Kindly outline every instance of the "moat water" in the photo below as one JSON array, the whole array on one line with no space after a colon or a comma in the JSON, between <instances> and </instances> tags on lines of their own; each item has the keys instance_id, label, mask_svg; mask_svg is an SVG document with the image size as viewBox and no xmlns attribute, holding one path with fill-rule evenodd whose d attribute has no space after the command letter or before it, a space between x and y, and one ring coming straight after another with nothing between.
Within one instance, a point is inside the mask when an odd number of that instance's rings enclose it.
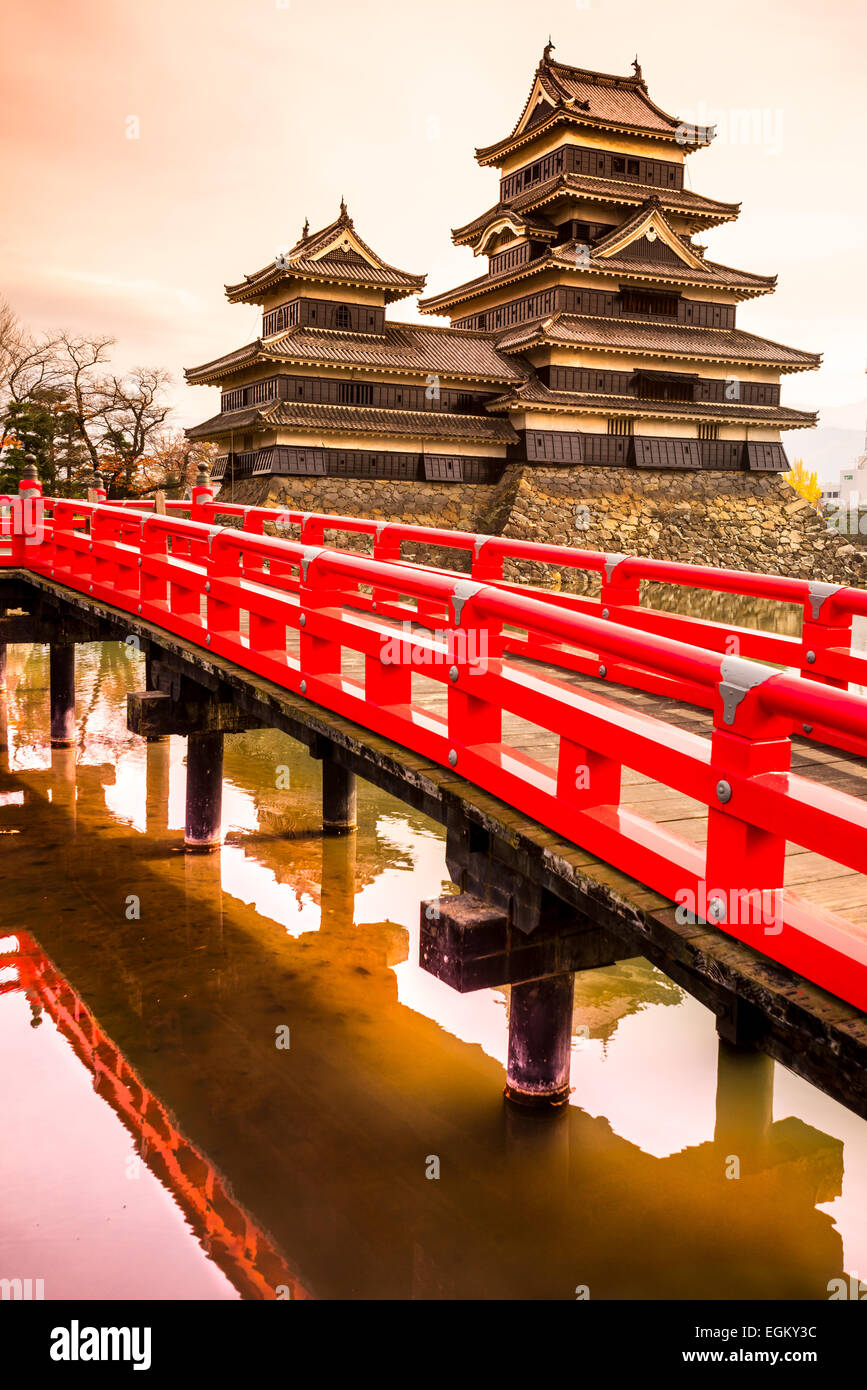
<instances>
[{"instance_id":1,"label":"moat water","mask_svg":"<svg viewBox=\"0 0 867 1390\"><path fill-rule=\"evenodd\" d=\"M778 1065L720 1050L712 1015L642 959L576 977L571 1104L546 1120L513 1112L502 1100L509 992L457 995L416 964L419 900L440 893L447 877L441 828L362 782L357 836L325 841L319 836L319 764L279 732L226 738L223 850L216 856L183 855L184 740L145 744L126 729L125 695L144 684L141 656L117 643L77 648L77 747L51 752L47 735L47 649L9 648L8 754L0 754L0 1090L0 1279L41 1280L45 1298L576 1298L758 1298L827 1299L830 1280L867 1269L867 1124ZM768 619L754 605L728 612L748 626Z\"/></svg>"}]
</instances>

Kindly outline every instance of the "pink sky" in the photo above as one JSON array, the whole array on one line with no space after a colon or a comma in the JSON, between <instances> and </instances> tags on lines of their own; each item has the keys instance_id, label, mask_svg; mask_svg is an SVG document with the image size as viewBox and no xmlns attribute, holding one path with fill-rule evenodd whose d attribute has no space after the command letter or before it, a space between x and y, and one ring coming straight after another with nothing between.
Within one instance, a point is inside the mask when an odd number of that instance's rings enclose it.
<instances>
[{"instance_id":1,"label":"pink sky","mask_svg":"<svg viewBox=\"0 0 867 1390\"><path fill-rule=\"evenodd\" d=\"M734 0L714 8L651 7L639 0L562 0L542 5L513 0L474 6L459 0L420 5L393 0L75 0L29 0L6 13L2 48L2 163L6 193L0 289L30 326L115 335L117 366L160 365L174 373L179 423L194 423L218 409L217 391L182 386L182 371L255 338L260 311L226 304L222 286L261 266L297 237L306 215L314 229L332 220L344 193L360 234L393 264L428 275L429 294L468 279L480 268L468 250L452 248L449 232L497 200L497 172L477 168L472 150L506 135L519 114L549 28L561 61L626 74L637 50L652 98L680 118L722 122L719 141L688 161L693 189L744 205L739 222L702 236L713 259L781 277L778 291L739 310L742 327L826 356L822 371L785 381L785 404L832 408L863 400L867 221L863 171L865 10L849 0ZM732 109L753 112L759 139L726 138ZM395 317L415 319L414 300L394 307ZM139 139L126 138L130 116L139 118Z\"/></svg>"}]
</instances>

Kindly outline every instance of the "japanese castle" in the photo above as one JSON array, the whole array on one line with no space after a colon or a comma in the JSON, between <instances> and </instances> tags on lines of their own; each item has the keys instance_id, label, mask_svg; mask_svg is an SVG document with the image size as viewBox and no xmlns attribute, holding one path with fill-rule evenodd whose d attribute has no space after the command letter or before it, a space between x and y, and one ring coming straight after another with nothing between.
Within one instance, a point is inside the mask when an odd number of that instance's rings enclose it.
<instances>
[{"instance_id":1,"label":"japanese castle","mask_svg":"<svg viewBox=\"0 0 867 1390\"><path fill-rule=\"evenodd\" d=\"M604 466L647 469L784 471L788 466L779 431L815 425L816 415L780 405L780 376L818 367L820 357L758 336L736 326L738 302L773 292L777 279L713 262L696 237L737 217L740 209L684 187L685 157L708 144L713 132L686 125L654 104L636 58L631 76L612 76L556 62L549 42L511 134L475 152L478 164L498 170L499 185L494 205L452 234L480 260L484 273L418 301L420 311L449 321L429 326L392 317L391 305L425 289L425 276L395 268L363 241L342 201L337 219L318 232L306 226L293 248L226 289L229 302L261 305L261 328L256 340L186 373L189 382L221 387L221 411L188 433L220 446L213 477L234 481L265 474L494 483L510 461L556 467Z\"/></svg>"}]
</instances>

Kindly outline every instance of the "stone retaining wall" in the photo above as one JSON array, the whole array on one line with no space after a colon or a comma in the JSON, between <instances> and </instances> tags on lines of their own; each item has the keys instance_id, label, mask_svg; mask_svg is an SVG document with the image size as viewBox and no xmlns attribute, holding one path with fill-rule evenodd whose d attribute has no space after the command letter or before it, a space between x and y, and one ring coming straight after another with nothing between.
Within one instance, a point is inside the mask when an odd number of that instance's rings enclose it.
<instances>
[{"instance_id":1,"label":"stone retaining wall","mask_svg":"<svg viewBox=\"0 0 867 1390\"><path fill-rule=\"evenodd\" d=\"M632 554L858 585L867 583L867 554L828 527L827 521L778 474L577 467L547 468L517 463L508 465L499 484L487 486L383 480L277 477L245 480L234 485L234 500L250 504L353 515L562 544L577 548ZM424 559L463 569L453 551L434 554L426 548ZM514 566L511 577L542 578L534 566ZM563 587L585 588L585 577L562 574Z\"/></svg>"}]
</instances>

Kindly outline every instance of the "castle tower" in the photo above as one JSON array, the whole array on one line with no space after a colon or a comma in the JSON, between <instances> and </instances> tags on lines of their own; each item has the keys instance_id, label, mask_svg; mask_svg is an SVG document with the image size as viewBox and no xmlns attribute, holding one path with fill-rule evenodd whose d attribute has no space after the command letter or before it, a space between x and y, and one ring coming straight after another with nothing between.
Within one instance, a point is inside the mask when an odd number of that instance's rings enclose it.
<instances>
[{"instance_id":1,"label":"castle tower","mask_svg":"<svg viewBox=\"0 0 867 1390\"><path fill-rule=\"evenodd\" d=\"M693 192L684 186L685 157L710 141L713 132L691 128L653 103L636 58L630 77L596 73L554 61L549 43L535 73L527 101L510 136L475 152L479 164L500 171L497 204L452 235L488 262L483 275L420 302L422 312L448 315L454 327L492 333L499 353L522 364L526 380L487 408L510 420L519 437L509 456L537 462L689 469L782 471L788 467L779 430L815 425L815 415L780 406L780 376L817 367L820 357L761 338L736 326L737 303L773 291L777 279L709 261L695 235L737 217L740 208Z\"/></svg>"},{"instance_id":2,"label":"castle tower","mask_svg":"<svg viewBox=\"0 0 867 1390\"><path fill-rule=\"evenodd\" d=\"M485 406L523 378L522 367L497 353L489 335L424 325L396 324L386 318L386 306L422 289L425 277L400 271L383 260L359 236L343 202L337 220L312 235L306 222L300 241L260 270L225 288L228 301L262 306L261 333L254 342L185 374L189 382L221 386L221 412L187 433L216 442L223 448L211 476L235 482L266 476L490 482L497 476L517 438L507 419L487 414Z\"/></svg>"}]
</instances>

